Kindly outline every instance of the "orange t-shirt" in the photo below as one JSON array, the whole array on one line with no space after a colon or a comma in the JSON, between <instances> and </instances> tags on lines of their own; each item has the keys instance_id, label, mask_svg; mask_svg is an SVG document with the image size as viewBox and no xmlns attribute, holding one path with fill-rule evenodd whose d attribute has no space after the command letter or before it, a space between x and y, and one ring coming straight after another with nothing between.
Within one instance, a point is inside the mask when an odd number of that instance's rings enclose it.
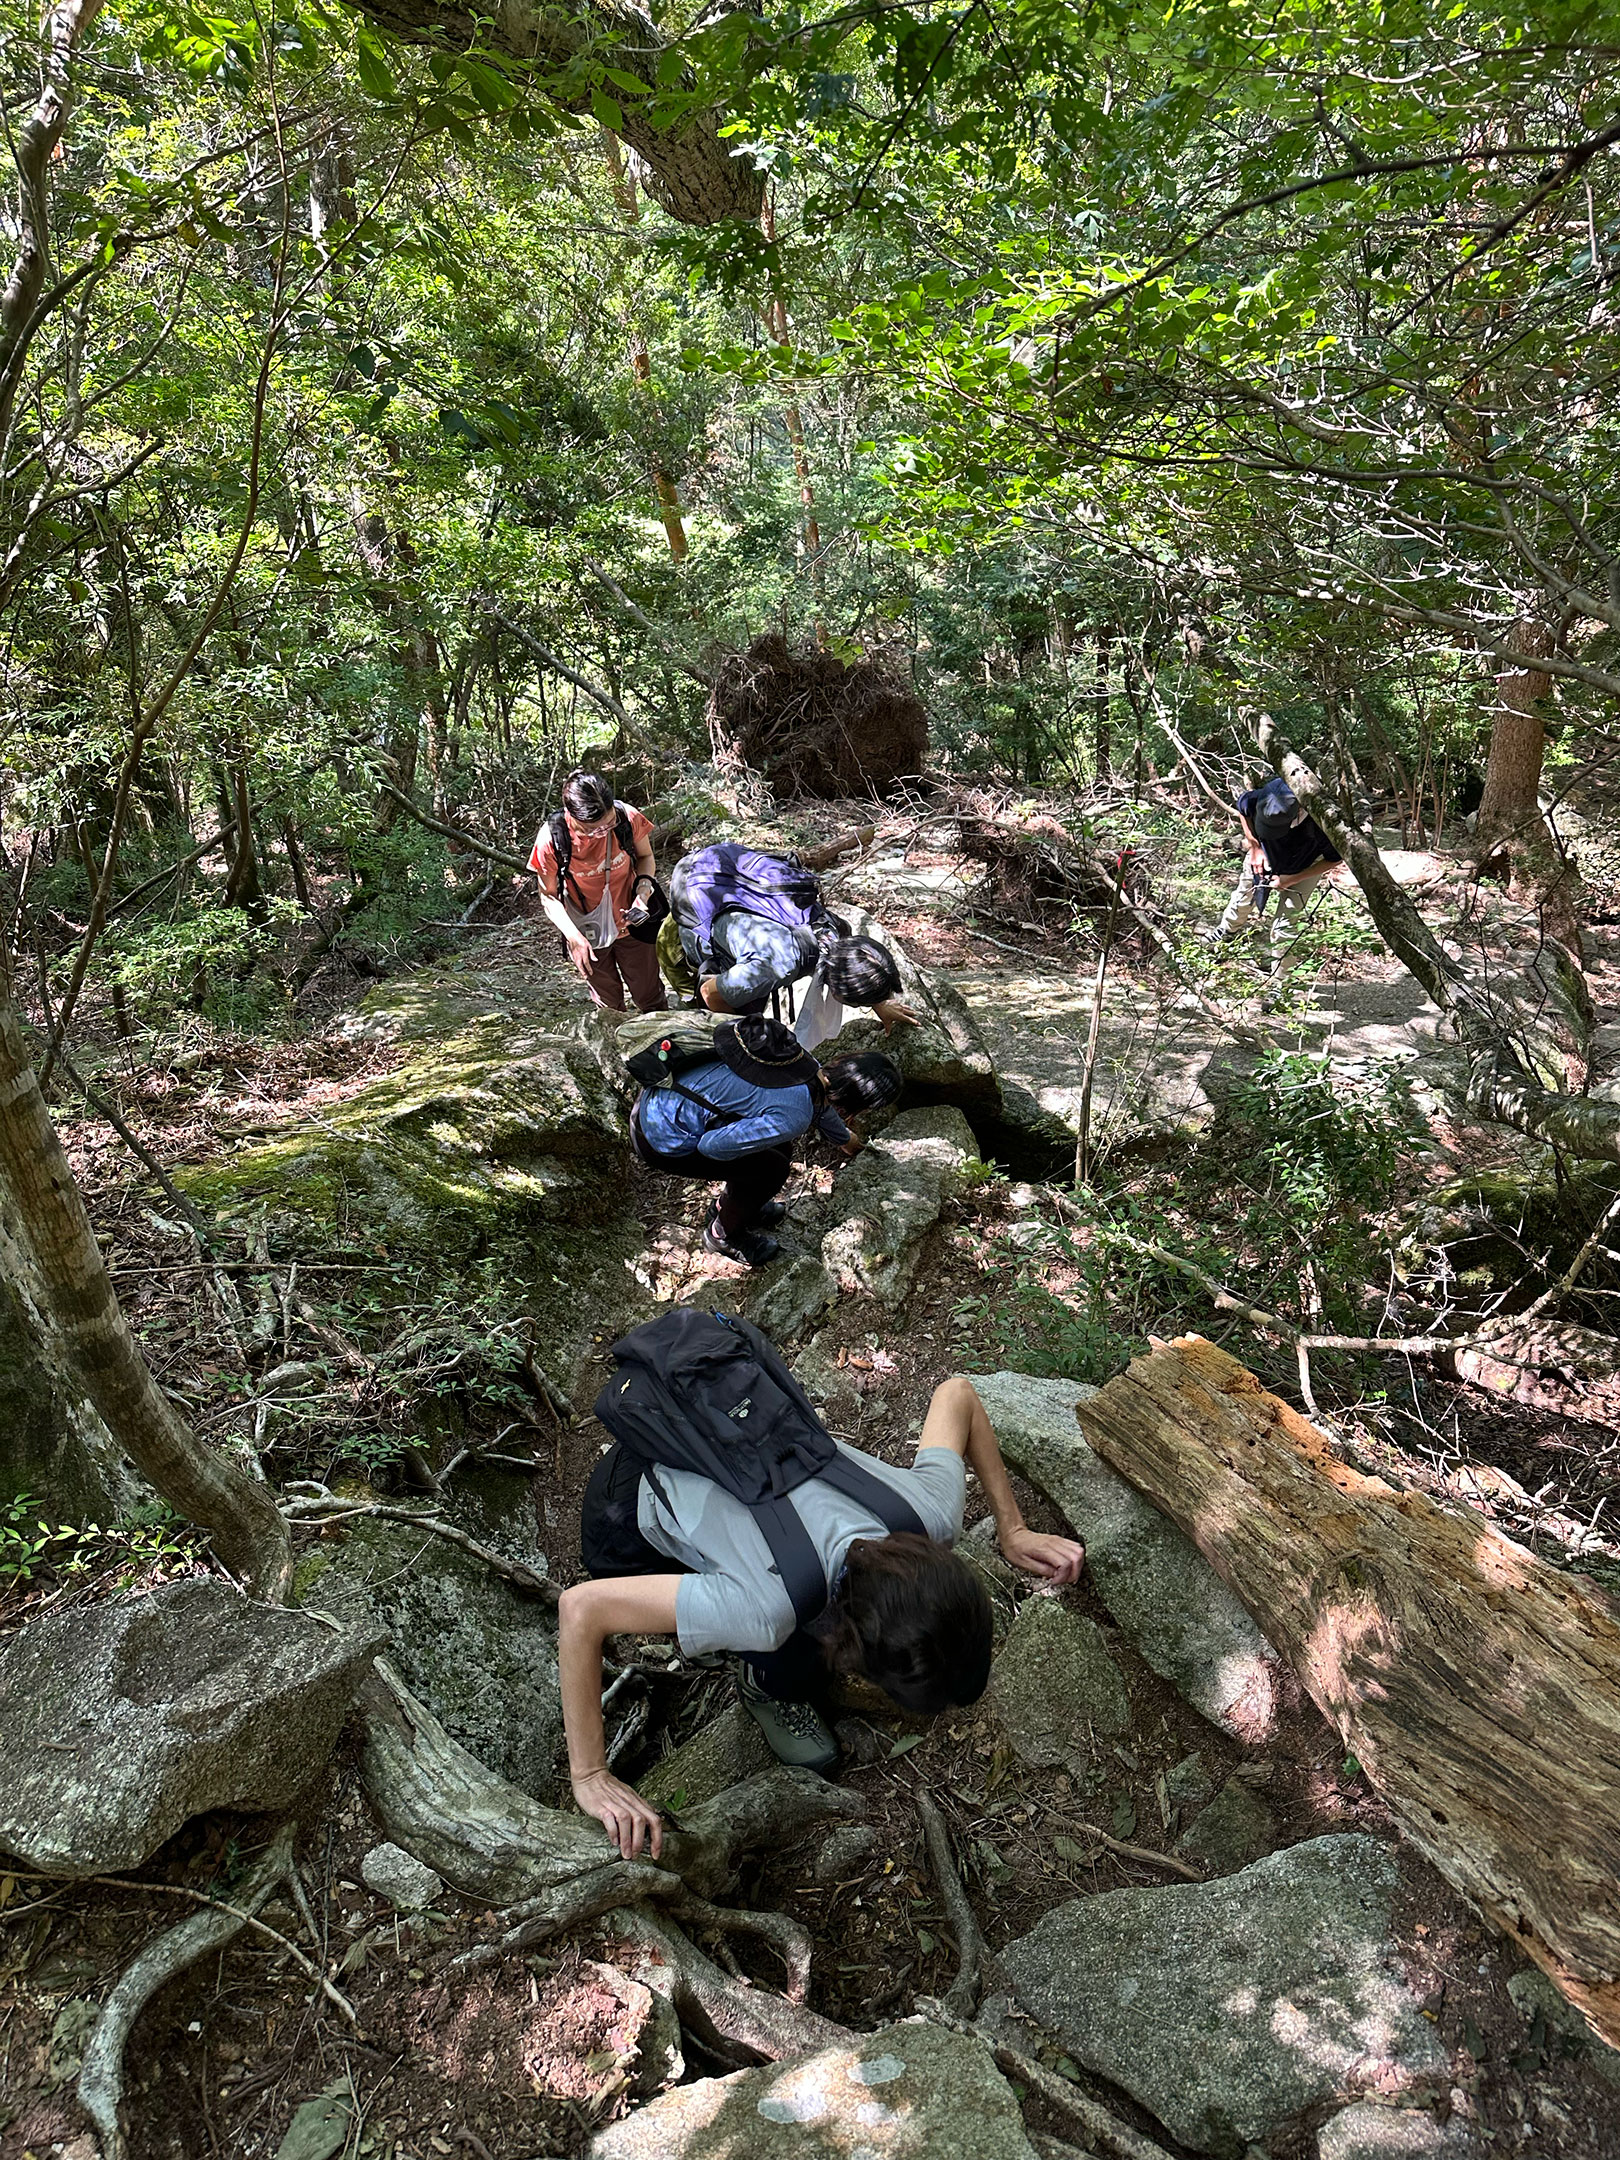
<instances>
[{"instance_id":1,"label":"orange t-shirt","mask_svg":"<svg viewBox=\"0 0 1620 2160\"><path fill-rule=\"evenodd\" d=\"M605 887L611 890L616 933L622 935L633 896L636 874L635 853L621 848L614 825L597 832L584 832L570 819L566 820L572 845L565 888L560 896L570 911L587 916L601 901ZM552 845L549 820L539 829L528 867L538 875L543 893L559 897L556 853ZM623 805L636 852L650 850L651 824L641 810Z\"/></svg>"}]
</instances>

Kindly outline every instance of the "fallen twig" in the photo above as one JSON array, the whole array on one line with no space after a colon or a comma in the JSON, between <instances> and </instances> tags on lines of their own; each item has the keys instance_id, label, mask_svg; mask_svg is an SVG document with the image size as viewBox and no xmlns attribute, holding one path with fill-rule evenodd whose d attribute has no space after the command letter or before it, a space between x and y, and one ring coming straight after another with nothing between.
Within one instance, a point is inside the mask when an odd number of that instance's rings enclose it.
<instances>
[{"instance_id":1,"label":"fallen twig","mask_svg":"<svg viewBox=\"0 0 1620 2160\"><path fill-rule=\"evenodd\" d=\"M946 2006L955 2016L971 2017L978 2004L984 1941L952 1856L947 1828L938 1808L929 1795L919 1790L914 1796L917 1812L923 1827L927 1851L957 1944L960 1968L944 1998Z\"/></svg>"},{"instance_id":2,"label":"fallen twig","mask_svg":"<svg viewBox=\"0 0 1620 2160\"><path fill-rule=\"evenodd\" d=\"M1206 1879L1197 1869L1176 1857L1115 1838L1094 1825L1081 1821L1073 1826L1116 1856L1134 1862L1168 1870L1191 1882L1201 1882Z\"/></svg>"},{"instance_id":3,"label":"fallen twig","mask_svg":"<svg viewBox=\"0 0 1620 2160\"><path fill-rule=\"evenodd\" d=\"M560 1596L559 1586L519 1561L510 1560L430 1512L372 1502L330 1505L317 1494L283 1503L282 1512L289 1522L300 1528L322 1527L367 1516L400 1523L446 1540L480 1561L522 1593L555 1605ZM314 1512L328 1506L328 1513Z\"/></svg>"}]
</instances>

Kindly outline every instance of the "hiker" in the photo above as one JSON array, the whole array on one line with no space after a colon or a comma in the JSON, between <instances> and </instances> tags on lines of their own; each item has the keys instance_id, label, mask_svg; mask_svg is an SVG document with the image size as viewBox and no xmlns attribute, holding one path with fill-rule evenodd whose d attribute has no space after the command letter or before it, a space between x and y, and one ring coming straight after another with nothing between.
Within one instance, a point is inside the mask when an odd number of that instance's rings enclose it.
<instances>
[{"instance_id":1,"label":"hiker","mask_svg":"<svg viewBox=\"0 0 1620 2160\"><path fill-rule=\"evenodd\" d=\"M603 1642L607 1636L673 1635L682 1654L731 1661L742 1700L781 1762L825 1773L836 1763L837 1745L820 1709L835 1674L866 1677L907 1711L929 1715L978 1700L990 1676L991 1609L980 1577L949 1549L962 1532L966 1470L973 1470L992 1508L1002 1554L1016 1567L1057 1587L1079 1579L1084 1545L1025 1527L986 1411L969 1379L952 1377L935 1389L910 1469L897 1468L832 1439L771 1344L746 1322L677 1309L614 1345L616 1368L595 1407L616 1440L592 1473L582 1504L582 1556L590 1579L562 1592L559 1609L560 1680L573 1795L625 1858L661 1852L660 1813L608 1769L601 1699ZM742 1422L751 1407L762 1413L757 1428Z\"/></svg>"},{"instance_id":2,"label":"hiker","mask_svg":"<svg viewBox=\"0 0 1620 2160\"><path fill-rule=\"evenodd\" d=\"M626 991L639 1011L662 1010L668 1004L653 941L666 902L657 884L650 823L641 811L618 801L600 775L576 769L563 784L561 809L540 828L528 864L538 877L543 910L564 936L572 963L587 984L594 1003L612 1010L624 1011Z\"/></svg>"},{"instance_id":3,"label":"hiker","mask_svg":"<svg viewBox=\"0 0 1620 2160\"><path fill-rule=\"evenodd\" d=\"M639 1160L662 1174L722 1183L704 1230L705 1249L753 1268L766 1265L781 1249L771 1231L787 1214L777 1195L791 1173L794 1144L813 1127L832 1144L853 1155L861 1144L845 1121L876 1110L899 1096L903 1077L889 1058L876 1051L842 1057L823 1068L782 1023L757 1014L712 1029L713 1055L641 1090L631 1116L632 1139Z\"/></svg>"},{"instance_id":4,"label":"hiker","mask_svg":"<svg viewBox=\"0 0 1620 2160\"><path fill-rule=\"evenodd\" d=\"M1235 938L1263 913L1273 891L1277 901L1269 935L1274 983L1297 963L1296 943L1309 902L1320 884L1343 860L1284 780L1276 776L1236 798L1247 849L1243 870L1214 935L1219 941Z\"/></svg>"},{"instance_id":5,"label":"hiker","mask_svg":"<svg viewBox=\"0 0 1620 2160\"><path fill-rule=\"evenodd\" d=\"M843 1006L870 1006L889 1035L899 1023L920 1024L921 1016L900 999L901 977L892 953L875 939L848 935L847 926L827 909L814 874L791 861L728 841L683 858L671 876L669 899L683 957L697 978L698 995L709 1010L742 1014L762 1013L768 1003L793 1025L808 1049L840 1029ZM803 1014L794 1014L791 985L807 975L812 978ZM786 992L787 1012L778 1011Z\"/></svg>"}]
</instances>

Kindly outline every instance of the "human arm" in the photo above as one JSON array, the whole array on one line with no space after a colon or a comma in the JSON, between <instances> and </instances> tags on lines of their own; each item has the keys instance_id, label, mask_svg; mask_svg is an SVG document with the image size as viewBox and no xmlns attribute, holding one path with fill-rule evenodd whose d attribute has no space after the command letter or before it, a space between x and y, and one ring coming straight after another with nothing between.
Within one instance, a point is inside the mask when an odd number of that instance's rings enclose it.
<instances>
[{"instance_id":1,"label":"human arm","mask_svg":"<svg viewBox=\"0 0 1620 2160\"><path fill-rule=\"evenodd\" d=\"M888 998L872 1006L871 1011L882 1023L886 1035L891 1035L897 1024L923 1025L925 1016L898 998Z\"/></svg>"},{"instance_id":2,"label":"human arm","mask_svg":"<svg viewBox=\"0 0 1620 2160\"><path fill-rule=\"evenodd\" d=\"M542 887L541 896L542 910L550 921L559 929L577 960L589 955L590 947L560 899L545 892Z\"/></svg>"},{"instance_id":3,"label":"human arm","mask_svg":"<svg viewBox=\"0 0 1620 2160\"><path fill-rule=\"evenodd\" d=\"M558 1605L560 1689L573 1795L577 1806L603 1823L611 1842L624 1858L636 1858L645 1835L650 1856L656 1860L661 1850L662 1828L659 1812L608 1770L601 1702L602 1649L609 1634L675 1634L679 1576L673 1574L591 1580L563 1591Z\"/></svg>"},{"instance_id":4,"label":"human arm","mask_svg":"<svg viewBox=\"0 0 1620 2160\"><path fill-rule=\"evenodd\" d=\"M947 1447L963 1457L976 1476L991 1506L1001 1550L1010 1563L1055 1585L1076 1582L1085 1562L1085 1546L1079 1541L1032 1531L1025 1525L987 1412L971 1382L961 1375L943 1382L934 1392L918 1444L918 1454L931 1447Z\"/></svg>"},{"instance_id":5,"label":"human arm","mask_svg":"<svg viewBox=\"0 0 1620 2160\"><path fill-rule=\"evenodd\" d=\"M1263 847L1250 825L1247 816L1240 811L1240 821L1246 845L1248 863L1251 873L1258 875L1267 875L1268 867Z\"/></svg>"}]
</instances>

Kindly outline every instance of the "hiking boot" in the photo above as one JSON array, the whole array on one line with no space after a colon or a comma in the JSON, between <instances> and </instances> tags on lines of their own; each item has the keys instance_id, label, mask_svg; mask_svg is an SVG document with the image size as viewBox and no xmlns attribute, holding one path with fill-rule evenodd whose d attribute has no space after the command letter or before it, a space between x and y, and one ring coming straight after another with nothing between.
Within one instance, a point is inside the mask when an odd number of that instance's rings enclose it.
<instances>
[{"instance_id":1,"label":"hiking boot","mask_svg":"<svg viewBox=\"0 0 1620 2160\"><path fill-rule=\"evenodd\" d=\"M780 1242L773 1236L748 1228L729 1235L720 1226L717 1215L711 1215L704 1234L703 1244L706 1250L752 1268L764 1266L777 1257L781 1250Z\"/></svg>"},{"instance_id":2,"label":"hiking boot","mask_svg":"<svg viewBox=\"0 0 1620 2160\"><path fill-rule=\"evenodd\" d=\"M825 1774L838 1762L838 1745L831 1731L813 1705L805 1701L779 1701L767 1694L755 1678L750 1664L739 1659L736 1668L736 1680L740 1701L759 1727L773 1753L781 1763Z\"/></svg>"},{"instance_id":3,"label":"hiking boot","mask_svg":"<svg viewBox=\"0 0 1620 2160\"><path fill-rule=\"evenodd\" d=\"M771 1230L780 1225L785 1219L788 1211L787 1204L779 1199L773 1199L764 1203L758 1211L751 1226L755 1230Z\"/></svg>"}]
</instances>

